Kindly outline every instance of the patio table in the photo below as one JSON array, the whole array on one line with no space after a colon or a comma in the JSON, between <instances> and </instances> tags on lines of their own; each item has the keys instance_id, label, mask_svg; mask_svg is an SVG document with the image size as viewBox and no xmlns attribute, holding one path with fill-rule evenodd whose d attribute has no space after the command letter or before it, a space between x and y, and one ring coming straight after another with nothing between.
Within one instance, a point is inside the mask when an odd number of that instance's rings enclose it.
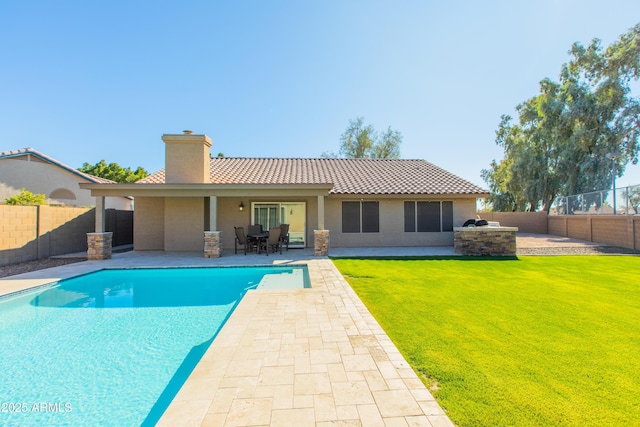
<instances>
[{"instance_id":1,"label":"patio table","mask_svg":"<svg viewBox=\"0 0 640 427\"><path fill-rule=\"evenodd\" d=\"M266 232L262 232L262 233L251 234L247 234L247 238L250 240L254 240L257 241L257 253L260 254L261 250L261 243L267 239L270 233Z\"/></svg>"}]
</instances>

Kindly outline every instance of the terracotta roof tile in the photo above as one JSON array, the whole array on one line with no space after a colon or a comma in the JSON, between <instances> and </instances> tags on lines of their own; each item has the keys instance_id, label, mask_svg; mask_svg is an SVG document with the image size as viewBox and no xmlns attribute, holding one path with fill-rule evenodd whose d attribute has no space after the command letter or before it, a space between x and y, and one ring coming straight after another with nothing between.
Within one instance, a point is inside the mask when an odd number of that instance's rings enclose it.
<instances>
[{"instance_id":1,"label":"terracotta roof tile","mask_svg":"<svg viewBox=\"0 0 640 427\"><path fill-rule=\"evenodd\" d=\"M210 160L210 176L212 184L333 184L332 194L484 194L485 190L449 172L423 160L387 159L283 158L216 158ZM164 170L160 170L146 178L137 182L141 184L150 183L160 184L164 182Z\"/></svg>"}]
</instances>

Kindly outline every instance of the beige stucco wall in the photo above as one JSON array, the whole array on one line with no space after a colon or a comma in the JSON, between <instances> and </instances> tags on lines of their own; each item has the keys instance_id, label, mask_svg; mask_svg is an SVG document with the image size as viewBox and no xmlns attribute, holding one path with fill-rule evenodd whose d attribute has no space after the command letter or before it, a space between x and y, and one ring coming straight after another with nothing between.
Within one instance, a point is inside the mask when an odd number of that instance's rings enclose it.
<instances>
[{"instance_id":1,"label":"beige stucco wall","mask_svg":"<svg viewBox=\"0 0 640 427\"><path fill-rule=\"evenodd\" d=\"M182 135L166 134L161 137L165 143L165 177L166 183L206 183L210 181L209 172L209 165L211 141L206 135L195 135L188 133Z\"/></svg>"},{"instance_id":2,"label":"beige stucco wall","mask_svg":"<svg viewBox=\"0 0 640 427\"><path fill-rule=\"evenodd\" d=\"M164 247L165 251L202 251L204 247L204 197L177 197L175 198L166 198L164 205Z\"/></svg>"},{"instance_id":3,"label":"beige stucco wall","mask_svg":"<svg viewBox=\"0 0 640 427\"><path fill-rule=\"evenodd\" d=\"M79 189L79 183L89 182L81 177L59 167L43 161L34 156L30 156L30 161L26 155L14 158L0 159L0 201L20 193L23 187L35 194L45 194L50 204L63 204L69 206L83 207L96 205L95 198L90 195L90 190ZM108 197L106 201L106 208L125 210L132 210L132 201L122 197ZM73 194L76 199L53 199L49 197L53 192Z\"/></svg>"},{"instance_id":4,"label":"beige stucco wall","mask_svg":"<svg viewBox=\"0 0 640 427\"><path fill-rule=\"evenodd\" d=\"M164 209L165 199L161 197L136 197L136 207L134 211L134 250L164 250Z\"/></svg>"},{"instance_id":5,"label":"beige stucco wall","mask_svg":"<svg viewBox=\"0 0 640 427\"><path fill-rule=\"evenodd\" d=\"M202 251L205 219L205 199L201 197L152 198L144 197L136 197L134 249L142 250ZM419 200L407 198L380 199L380 233L342 233L342 201L351 199L331 197L325 197L325 228L330 230L330 246L335 247L398 246L453 246L453 232L431 233L404 233L404 200ZM318 206L317 197L308 197L272 196L268 197L238 196L238 197L217 197L217 231L222 231L222 247L228 250L234 247L234 226L241 226L247 228L251 221L251 203L256 202L304 202L306 206L306 247L313 247L314 237L313 231L318 228ZM453 204L454 226L461 226L467 219L475 217L476 199L454 199ZM245 208L242 213L237 209L241 201Z\"/></svg>"},{"instance_id":6,"label":"beige stucco wall","mask_svg":"<svg viewBox=\"0 0 640 427\"><path fill-rule=\"evenodd\" d=\"M352 199L344 198L328 198L325 202L326 213L325 222L326 228L330 230L330 247L383 247L406 246L453 246L453 232L427 233L414 232L410 233L404 232L404 201L426 199L404 198L380 199L370 198L366 200L376 200L380 201L379 219L380 231L376 233L342 233L342 201L359 201L359 198ZM453 212L454 226L461 226L468 218L475 218L476 212L476 199L454 199L453 204ZM427 199L434 201L444 201L452 199Z\"/></svg>"},{"instance_id":7,"label":"beige stucco wall","mask_svg":"<svg viewBox=\"0 0 640 427\"><path fill-rule=\"evenodd\" d=\"M222 245L224 249L233 249L235 234L234 227L244 226L246 232L247 228L251 221L251 203L256 202L302 202L306 203L306 226L305 241L307 247L313 247L313 230L317 228L318 219L317 210L317 197L302 198L282 197L272 196L274 197L230 197L218 198L218 230L222 231ZM238 207L241 201L245 207L244 212L239 212Z\"/></svg>"}]
</instances>

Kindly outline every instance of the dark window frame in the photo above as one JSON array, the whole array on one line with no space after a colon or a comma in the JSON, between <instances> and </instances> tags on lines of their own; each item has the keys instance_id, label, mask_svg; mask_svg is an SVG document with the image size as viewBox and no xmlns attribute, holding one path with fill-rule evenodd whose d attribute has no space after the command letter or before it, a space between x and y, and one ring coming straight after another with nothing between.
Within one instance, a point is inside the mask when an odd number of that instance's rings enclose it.
<instances>
[{"instance_id":1,"label":"dark window frame","mask_svg":"<svg viewBox=\"0 0 640 427\"><path fill-rule=\"evenodd\" d=\"M406 200L403 205L404 207L404 232L453 232L453 202L444 200L424 201L426 200Z\"/></svg>"},{"instance_id":2,"label":"dark window frame","mask_svg":"<svg viewBox=\"0 0 640 427\"><path fill-rule=\"evenodd\" d=\"M359 233L379 233L380 229L380 204L378 200L374 201L363 200L359 201L342 201L342 233L348 234Z\"/></svg>"}]
</instances>

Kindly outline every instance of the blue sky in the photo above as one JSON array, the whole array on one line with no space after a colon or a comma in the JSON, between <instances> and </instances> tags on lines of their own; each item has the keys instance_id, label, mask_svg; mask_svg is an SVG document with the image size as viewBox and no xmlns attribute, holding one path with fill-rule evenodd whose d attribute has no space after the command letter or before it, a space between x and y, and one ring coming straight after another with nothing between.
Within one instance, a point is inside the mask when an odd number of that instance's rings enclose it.
<instances>
[{"instance_id":1,"label":"blue sky","mask_svg":"<svg viewBox=\"0 0 640 427\"><path fill-rule=\"evenodd\" d=\"M485 188L479 173L494 159L503 158L494 141L501 114L514 114L514 106L538 93L538 82L547 76L556 79L573 41L587 44L597 36L606 46L640 20L640 1L634 0L455 1L246 1L28 1L0 0L0 152L30 146L73 167L104 160L132 167L141 166L152 172L163 167L164 151L161 135L189 129L209 135L213 141L212 153L248 157L318 157L324 151L338 151L340 136L351 119L361 116L381 132L389 126L403 134L402 158L423 158ZM640 184L640 165L630 166L618 185Z\"/></svg>"}]
</instances>

